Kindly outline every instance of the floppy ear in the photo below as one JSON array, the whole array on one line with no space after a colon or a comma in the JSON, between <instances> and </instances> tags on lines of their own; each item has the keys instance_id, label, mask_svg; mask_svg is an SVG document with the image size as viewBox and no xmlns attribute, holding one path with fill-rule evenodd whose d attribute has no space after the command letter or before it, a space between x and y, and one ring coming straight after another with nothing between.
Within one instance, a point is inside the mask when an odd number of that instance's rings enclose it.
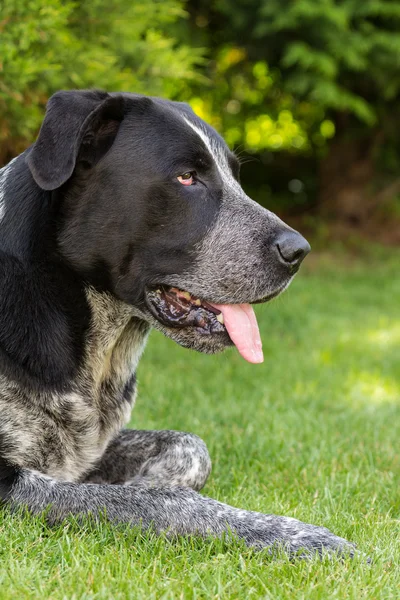
<instances>
[{"instance_id":1,"label":"floppy ear","mask_svg":"<svg viewBox=\"0 0 400 600\"><path fill-rule=\"evenodd\" d=\"M29 152L27 162L35 181L42 189L53 190L61 186L72 174L78 158L85 162L87 166L93 166L111 147L124 116L124 101L122 96L112 96L102 91L61 91L53 95L48 101L46 114L36 141Z\"/></svg>"}]
</instances>

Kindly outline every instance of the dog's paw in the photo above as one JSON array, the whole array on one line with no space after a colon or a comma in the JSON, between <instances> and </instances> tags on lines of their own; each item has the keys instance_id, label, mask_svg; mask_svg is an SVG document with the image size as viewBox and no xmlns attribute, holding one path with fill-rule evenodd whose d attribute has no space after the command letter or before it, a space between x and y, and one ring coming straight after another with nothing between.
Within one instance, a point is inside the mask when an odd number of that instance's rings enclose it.
<instances>
[{"instance_id":1,"label":"dog's paw","mask_svg":"<svg viewBox=\"0 0 400 600\"><path fill-rule=\"evenodd\" d=\"M293 518L270 515L260 515L238 528L239 535L244 538L248 545L259 549L266 548L277 550L281 549L292 555L303 557L310 557L316 554L321 556L328 555L354 556L357 551L354 544L334 534L325 527L320 527L304 523Z\"/></svg>"},{"instance_id":2,"label":"dog's paw","mask_svg":"<svg viewBox=\"0 0 400 600\"><path fill-rule=\"evenodd\" d=\"M345 539L336 535L326 528L308 524L299 521L295 519L281 517L282 523L282 529L287 537L288 552L297 554L301 556L309 556L318 553L319 555L332 554L354 556L356 549L355 544L349 542Z\"/></svg>"}]
</instances>

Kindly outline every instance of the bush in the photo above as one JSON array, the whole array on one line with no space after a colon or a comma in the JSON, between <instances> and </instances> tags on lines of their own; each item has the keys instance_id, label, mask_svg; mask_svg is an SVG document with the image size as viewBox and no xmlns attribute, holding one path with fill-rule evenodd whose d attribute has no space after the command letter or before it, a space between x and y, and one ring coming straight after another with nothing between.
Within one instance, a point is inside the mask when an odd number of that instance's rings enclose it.
<instances>
[{"instance_id":1,"label":"bush","mask_svg":"<svg viewBox=\"0 0 400 600\"><path fill-rule=\"evenodd\" d=\"M4 162L32 141L39 127L47 98L58 89L85 88L95 87L115 91L132 91L174 98L185 93L190 83L201 78L194 68L202 61L200 52L191 48L180 39L182 19L186 16L180 0L144 0L140 2L129 0L82 0L78 2L58 0L2 0L0 11L1 60L0 65L0 162Z\"/></svg>"}]
</instances>

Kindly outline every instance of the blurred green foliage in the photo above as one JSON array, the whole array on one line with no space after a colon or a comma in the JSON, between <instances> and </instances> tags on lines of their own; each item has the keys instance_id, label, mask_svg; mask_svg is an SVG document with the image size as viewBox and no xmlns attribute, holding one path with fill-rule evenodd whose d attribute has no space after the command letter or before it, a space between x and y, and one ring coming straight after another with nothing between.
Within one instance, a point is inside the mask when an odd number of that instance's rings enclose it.
<instances>
[{"instance_id":1,"label":"blurred green foliage","mask_svg":"<svg viewBox=\"0 0 400 600\"><path fill-rule=\"evenodd\" d=\"M57 89L95 87L113 90L127 90L189 101L196 112L220 130L231 146L256 158L257 164L243 167L243 181L260 202L276 198L287 207L315 209L329 205L334 215L353 219L354 223L370 217L376 207L385 206L390 218L400 210L394 200L400 193L400 146L397 134L400 86L400 0L199 0L7 0L0 0L0 162L4 162L31 142L36 134L47 98Z\"/></svg>"},{"instance_id":2,"label":"blurred green foliage","mask_svg":"<svg viewBox=\"0 0 400 600\"><path fill-rule=\"evenodd\" d=\"M171 30L175 22L186 16L180 0L146 0L139 2L128 0L80 0L76 2L68 0L1 0L0 10L0 142L2 149L0 160L16 152L34 137L40 124L46 99L58 89L95 87L112 90L127 90L171 97L190 96L189 83L201 81L201 74L195 69L201 64L201 52L181 42Z\"/></svg>"},{"instance_id":3,"label":"blurred green foliage","mask_svg":"<svg viewBox=\"0 0 400 600\"><path fill-rule=\"evenodd\" d=\"M217 0L213 2L189 0L196 25L203 29L203 36L207 41L207 46L220 53L213 66L216 80L222 73L230 80L228 87L238 99L250 105L291 109L307 134L310 124L307 120L307 112L313 112L321 126L326 116L335 119L336 114L345 112L355 116L361 125L372 126L386 113L391 102L397 101L400 90L400 3L395 0L259 0ZM329 138L334 134L334 126L330 124L320 127L321 136ZM270 142L265 138L264 144L267 148Z\"/></svg>"}]
</instances>

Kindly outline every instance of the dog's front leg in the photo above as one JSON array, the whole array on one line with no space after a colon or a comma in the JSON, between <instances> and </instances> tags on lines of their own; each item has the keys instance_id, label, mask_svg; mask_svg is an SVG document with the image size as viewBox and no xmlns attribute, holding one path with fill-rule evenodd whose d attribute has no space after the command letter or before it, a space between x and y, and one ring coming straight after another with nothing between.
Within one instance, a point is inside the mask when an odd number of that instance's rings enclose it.
<instances>
[{"instance_id":1,"label":"dog's front leg","mask_svg":"<svg viewBox=\"0 0 400 600\"><path fill-rule=\"evenodd\" d=\"M79 516L89 514L96 518L103 515L112 522L127 523L145 528L153 526L157 532L164 531L171 535L194 535L219 537L225 532L231 532L245 541L247 545L259 548L279 546L292 554L301 550L303 554L327 551L351 551L354 547L345 540L336 536L324 528L308 525L294 519L269 515L237 509L201 495L189 488L176 487L164 488L149 487L145 485L130 486L101 484L85 484L62 482L32 471L20 470L2 482L0 489L4 500L13 507L25 506L32 512L38 514L45 510L50 522L56 522L71 514Z\"/></svg>"},{"instance_id":2,"label":"dog's front leg","mask_svg":"<svg viewBox=\"0 0 400 600\"><path fill-rule=\"evenodd\" d=\"M106 483L135 485L139 483L153 487L190 487L199 491L204 485L211 470L211 460L205 443L197 436L193 434L171 430L153 431L125 429L119 432L115 438L109 444L100 460L82 479L82 483Z\"/></svg>"}]
</instances>

